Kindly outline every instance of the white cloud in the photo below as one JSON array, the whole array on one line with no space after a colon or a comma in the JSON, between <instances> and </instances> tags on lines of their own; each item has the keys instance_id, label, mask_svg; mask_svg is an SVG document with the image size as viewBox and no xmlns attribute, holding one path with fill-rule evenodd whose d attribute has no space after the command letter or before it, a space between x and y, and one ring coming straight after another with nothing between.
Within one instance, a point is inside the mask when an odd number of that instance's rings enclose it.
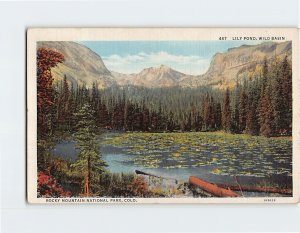
<instances>
[{"instance_id":1,"label":"white cloud","mask_svg":"<svg viewBox=\"0 0 300 233\"><path fill-rule=\"evenodd\" d=\"M136 73L141 71L142 69L150 67L155 67L161 65L161 64L169 66L174 69L187 74L199 74L204 73L207 69L209 65L209 59L205 59L199 56L193 55L188 56L184 55L175 55L163 51L155 53L147 53L141 52L137 54L130 54L122 56L115 54L106 57L102 57L105 64L110 70L119 72L124 73Z\"/></svg>"}]
</instances>

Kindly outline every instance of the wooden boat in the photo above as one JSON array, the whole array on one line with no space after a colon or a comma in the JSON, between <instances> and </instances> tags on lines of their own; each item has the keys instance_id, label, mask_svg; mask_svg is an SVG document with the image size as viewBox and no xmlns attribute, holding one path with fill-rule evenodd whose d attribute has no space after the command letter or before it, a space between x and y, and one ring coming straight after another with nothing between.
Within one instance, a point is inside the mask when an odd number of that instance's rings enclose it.
<instances>
[{"instance_id":1,"label":"wooden boat","mask_svg":"<svg viewBox=\"0 0 300 233\"><path fill-rule=\"evenodd\" d=\"M229 189L222 188L216 185L205 181L197 177L191 176L189 178L189 183L190 183L213 195L219 197L238 197L241 196L237 193Z\"/></svg>"}]
</instances>

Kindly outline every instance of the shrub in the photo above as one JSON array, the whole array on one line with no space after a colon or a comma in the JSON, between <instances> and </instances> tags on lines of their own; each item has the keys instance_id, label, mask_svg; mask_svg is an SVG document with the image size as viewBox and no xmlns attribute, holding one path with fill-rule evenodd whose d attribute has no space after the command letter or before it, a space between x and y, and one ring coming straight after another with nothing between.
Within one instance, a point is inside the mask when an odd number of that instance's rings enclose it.
<instances>
[{"instance_id":1,"label":"shrub","mask_svg":"<svg viewBox=\"0 0 300 233\"><path fill-rule=\"evenodd\" d=\"M38 181L37 179L38 185L38 197L69 197L71 196L71 192L65 191L58 183L55 178L50 175L48 175L42 171L41 171L39 172L38 173Z\"/></svg>"}]
</instances>

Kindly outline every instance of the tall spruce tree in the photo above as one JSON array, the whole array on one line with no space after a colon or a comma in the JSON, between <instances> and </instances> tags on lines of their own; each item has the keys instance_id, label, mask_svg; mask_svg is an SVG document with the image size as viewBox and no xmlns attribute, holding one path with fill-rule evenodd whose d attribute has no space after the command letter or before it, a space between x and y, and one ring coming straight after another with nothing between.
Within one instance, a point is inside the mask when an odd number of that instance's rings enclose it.
<instances>
[{"instance_id":1,"label":"tall spruce tree","mask_svg":"<svg viewBox=\"0 0 300 233\"><path fill-rule=\"evenodd\" d=\"M76 111L76 104L75 93L73 85L73 83L71 83L70 94L68 106L69 110L68 118L67 120L68 126L68 130L71 131L74 129L75 125L75 118L74 114Z\"/></svg>"},{"instance_id":2,"label":"tall spruce tree","mask_svg":"<svg viewBox=\"0 0 300 233\"><path fill-rule=\"evenodd\" d=\"M76 143L76 147L80 150L77 161L71 166L82 174L84 178L84 187L83 192L85 196L90 196L93 192L93 185L99 176L104 170L104 167L108 165L102 160L98 142L97 139L94 115L94 112L90 104L86 103L79 110L76 114L76 117L78 121L77 126L77 130L75 134Z\"/></svg>"},{"instance_id":3,"label":"tall spruce tree","mask_svg":"<svg viewBox=\"0 0 300 233\"><path fill-rule=\"evenodd\" d=\"M51 49L45 48L39 48L37 52L37 127L38 125L37 131L39 139L46 137L52 134L53 128L52 120L53 116L52 113L54 100L53 81L51 70L53 68L64 61L64 56L60 53Z\"/></svg>"},{"instance_id":4,"label":"tall spruce tree","mask_svg":"<svg viewBox=\"0 0 300 233\"><path fill-rule=\"evenodd\" d=\"M217 129L216 128L216 119L215 110L216 106L215 105L214 99L211 95L209 103L210 112L209 121L209 128L213 130Z\"/></svg>"},{"instance_id":5,"label":"tall spruce tree","mask_svg":"<svg viewBox=\"0 0 300 233\"><path fill-rule=\"evenodd\" d=\"M233 109L232 124L232 128L233 132L237 133L240 132L240 117L239 119L240 114L240 110L239 106L241 93L241 86L239 82L237 80L236 82L236 86L234 91L233 104Z\"/></svg>"},{"instance_id":6,"label":"tall spruce tree","mask_svg":"<svg viewBox=\"0 0 300 233\"><path fill-rule=\"evenodd\" d=\"M284 103L283 101L284 99L282 95L282 82L283 80L280 74L280 70L281 68L279 59L276 56L275 58L271 65L270 64L269 72L269 76L270 82L269 80L270 85L270 89L271 95L270 94L272 109L273 107L273 134L277 136L280 132L282 128L282 124L284 119Z\"/></svg>"},{"instance_id":7,"label":"tall spruce tree","mask_svg":"<svg viewBox=\"0 0 300 233\"><path fill-rule=\"evenodd\" d=\"M231 120L231 111L230 100L230 96L229 89L227 88L225 93L224 100L223 110L222 117L222 124L223 130L227 131L225 132L230 132L231 130L231 125L232 127Z\"/></svg>"},{"instance_id":8,"label":"tall spruce tree","mask_svg":"<svg viewBox=\"0 0 300 233\"><path fill-rule=\"evenodd\" d=\"M246 122L246 133L250 134L251 135L258 135L259 133L258 113L258 110L257 110L259 103L259 93L260 88L259 83L257 78L255 78L250 84L248 95L248 104Z\"/></svg>"},{"instance_id":9,"label":"tall spruce tree","mask_svg":"<svg viewBox=\"0 0 300 233\"><path fill-rule=\"evenodd\" d=\"M281 64L280 77L282 80L282 96L283 106L281 106L283 111L284 118L282 120L282 128L281 133L291 135L292 133L292 103L293 105L292 96L292 68L287 56L286 55Z\"/></svg>"},{"instance_id":10,"label":"tall spruce tree","mask_svg":"<svg viewBox=\"0 0 300 233\"><path fill-rule=\"evenodd\" d=\"M259 114L260 130L260 134L264 136L269 137L273 135L273 129L274 131L273 124L273 108L271 100L271 87L269 77L269 72L268 67L267 60L265 57L264 61L262 73L262 84L260 98Z\"/></svg>"},{"instance_id":11,"label":"tall spruce tree","mask_svg":"<svg viewBox=\"0 0 300 233\"><path fill-rule=\"evenodd\" d=\"M241 132L245 131L246 127L247 116L248 110L248 96L245 89L245 85L241 93L239 105L239 131Z\"/></svg>"},{"instance_id":12,"label":"tall spruce tree","mask_svg":"<svg viewBox=\"0 0 300 233\"><path fill-rule=\"evenodd\" d=\"M63 130L67 130L68 128L68 121L70 117L70 110L69 105L70 91L66 75L64 75L64 77L62 85L61 97L60 100L61 102L59 110L60 112L60 121L59 121Z\"/></svg>"},{"instance_id":13,"label":"tall spruce tree","mask_svg":"<svg viewBox=\"0 0 300 233\"><path fill-rule=\"evenodd\" d=\"M217 103L215 109L215 115L216 129L219 130L221 128L222 124L222 115L221 104L219 103Z\"/></svg>"},{"instance_id":14,"label":"tall spruce tree","mask_svg":"<svg viewBox=\"0 0 300 233\"><path fill-rule=\"evenodd\" d=\"M203 112L203 117L204 129L205 131L209 130L211 113L210 100L209 94L206 94L205 98L203 102L203 108L202 106Z\"/></svg>"}]
</instances>

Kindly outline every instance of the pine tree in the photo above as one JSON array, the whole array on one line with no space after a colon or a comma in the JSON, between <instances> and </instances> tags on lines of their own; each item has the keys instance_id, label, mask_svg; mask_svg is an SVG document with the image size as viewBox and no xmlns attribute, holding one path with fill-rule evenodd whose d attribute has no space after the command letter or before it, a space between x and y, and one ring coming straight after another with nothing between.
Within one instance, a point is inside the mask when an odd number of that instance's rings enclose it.
<instances>
[{"instance_id":1,"label":"pine tree","mask_svg":"<svg viewBox=\"0 0 300 233\"><path fill-rule=\"evenodd\" d=\"M142 115L142 129L143 131L147 131L149 130L150 122L150 114L149 110L145 105L145 100L143 100Z\"/></svg>"},{"instance_id":2,"label":"pine tree","mask_svg":"<svg viewBox=\"0 0 300 233\"><path fill-rule=\"evenodd\" d=\"M281 106L283 111L282 127L281 132L282 134L286 134L291 135L292 133L292 101L292 69L287 57L286 55L282 62L281 66L280 77L282 80L282 98L283 106Z\"/></svg>"},{"instance_id":3,"label":"pine tree","mask_svg":"<svg viewBox=\"0 0 300 233\"><path fill-rule=\"evenodd\" d=\"M175 128L174 119L174 115L172 111L169 113L169 116L167 126L167 130L172 132L172 130L173 132Z\"/></svg>"},{"instance_id":4,"label":"pine tree","mask_svg":"<svg viewBox=\"0 0 300 233\"><path fill-rule=\"evenodd\" d=\"M120 101L118 101L118 102L115 106L112 113L112 126L114 129L121 130L124 128L124 107L122 102Z\"/></svg>"},{"instance_id":5,"label":"pine tree","mask_svg":"<svg viewBox=\"0 0 300 233\"><path fill-rule=\"evenodd\" d=\"M69 86L68 84L66 75L64 75L64 79L63 79L61 95L60 100L61 104L60 105L60 120L61 128L64 130L68 128L68 123L70 116L69 102L70 94Z\"/></svg>"},{"instance_id":6,"label":"pine tree","mask_svg":"<svg viewBox=\"0 0 300 233\"><path fill-rule=\"evenodd\" d=\"M143 121L143 115L141 107L137 104L135 106L134 120L133 125L134 123L134 130L138 130L138 131L142 129L143 125L142 127Z\"/></svg>"},{"instance_id":7,"label":"pine tree","mask_svg":"<svg viewBox=\"0 0 300 233\"><path fill-rule=\"evenodd\" d=\"M248 96L246 92L245 87L243 87L243 91L242 89L239 105L239 131L242 132L246 129L246 124L248 109Z\"/></svg>"},{"instance_id":8,"label":"pine tree","mask_svg":"<svg viewBox=\"0 0 300 233\"><path fill-rule=\"evenodd\" d=\"M95 82L93 82L92 87L92 91L90 101L92 107L95 113L95 117L97 114L96 115L98 108L100 95L99 97L99 90L97 86L97 83Z\"/></svg>"},{"instance_id":9,"label":"pine tree","mask_svg":"<svg viewBox=\"0 0 300 233\"><path fill-rule=\"evenodd\" d=\"M209 130L210 123L211 111L210 102L210 98L208 94L207 93L203 102L203 117L204 129L205 131Z\"/></svg>"},{"instance_id":10,"label":"pine tree","mask_svg":"<svg viewBox=\"0 0 300 233\"><path fill-rule=\"evenodd\" d=\"M282 83L283 79L280 74L280 68L281 68L279 59L276 56L274 60L269 69L270 89L271 95L270 95L272 107L273 109L273 128L274 126L273 133L274 135L278 135L282 129L282 124L284 120L284 101L283 103L284 98L282 95Z\"/></svg>"},{"instance_id":11,"label":"pine tree","mask_svg":"<svg viewBox=\"0 0 300 233\"><path fill-rule=\"evenodd\" d=\"M221 104L219 103L217 103L215 109L215 115L216 129L219 130L221 128L222 124L222 117Z\"/></svg>"},{"instance_id":12,"label":"pine tree","mask_svg":"<svg viewBox=\"0 0 300 233\"><path fill-rule=\"evenodd\" d=\"M231 127L231 112L230 99L230 95L229 90L227 87L224 98L224 102L222 116L222 124L223 130L227 131L225 132L230 132L232 128Z\"/></svg>"},{"instance_id":13,"label":"pine tree","mask_svg":"<svg viewBox=\"0 0 300 233\"><path fill-rule=\"evenodd\" d=\"M209 127L211 130L215 130L216 128L216 123L215 108L214 98L211 95L209 102L209 110L210 108L209 113L210 113L209 118Z\"/></svg>"},{"instance_id":14,"label":"pine tree","mask_svg":"<svg viewBox=\"0 0 300 233\"><path fill-rule=\"evenodd\" d=\"M38 134L38 138L42 138L47 136L47 134L51 134L52 130L52 125L53 127L52 120L53 116L51 114L54 101L53 80L51 72L51 68L53 68L64 61L64 56L60 53L51 49L45 48L39 48L37 52L37 114Z\"/></svg>"},{"instance_id":15,"label":"pine tree","mask_svg":"<svg viewBox=\"0 0 300 233\"><path fill-rule=\"evenodd\" d=\"M246 133L250 134L251 135L258 135L259 133L258 113L257 106L258 108L259 102L259 96L260 88L259 83L257 78L255 78L252 82L249 88L248 97L247 117L246 118Z\"/></svg>"},{"instance_id":16,"label":"pine tree","mask_svg":"<svg viewBox=\"0 0 300 233\"><path fill-rule=\"evenodd\" d=\"M200 113L198 111L197 117L196 115L196 119L195 130L197 131L201 131L202 130L203 122L203 118L202 118Z\"/></svg>"},{"instance_id":17,"label":"pine tree","mask_svg":"<svg viewBox=\"0 0 300 233\"><path fill-rule=\"evenodd\" d=\"M127 105L127 111L126 109L127 114L125 126L125 130L130 131L134 131L135 117L135 106L133 104L129 103Z\"/></svg>"},{"instance_id":18,"label":"pine tree","mask_svg":"<svg viewBox=\"0 0 300 233\"><path fill-rule=\"evenodd\" d=\"M165 120L163 114L162 107L162 103L160 100L158 106L159 104L159 106L157 114L157 118L158 118L157 122L157 126L156 130L161 131L165 129Z\"/></svg>"},{"instance_id":19,"label":"pine tree","mask_svg":"<svg viewBox=\"0 0 300 233\"><path fill-rule=\"evenodd\" d=\"M191 130L196 131L196 127L197 115L196 108L193 104L191 107Z\"/></svg>"},{"instance_id":20,"label":"pine tree","mask_svg":"<svg viewBox=\"0 0 300 233\"><path fill-rule=\"evenodd\" d=\"M260 118L260 133L264 136L269 137L273 135L273 116L271 103L271 99L269 93L269 91L267 91L262 95L261 99Z\"/></svg>"},{"instance_id":21,"label":"pine tree","mask_svg":"<svg viewBox=\"0 0 300 233\"><path fill-rule=\"evenodd\" d=\"M106 105L103 100L98 104L100 105L99 108L98 112L97 121L100 127L107 129L111 129L112 128L111 125L111 121L110 123L111 118Z\"/></svg>"},{"instance_id":22,"label":"pine tree","mask_svg":"<svg viewBox=\"0 0 300 233\"><path fill-rule=\"evenodd\" d=\"M255 135L257 134L256 130L255 121L255 107L252 106L254 105L250 105L248 108L247 116L246 121L246 132L251 135Z\"/></svg>"},{"instance_id":23,"label":"pine tree","mask_svg":"<svg viewBox=\"0 0 300 233\"><path fill-rule=\"evenodd\" d=\"M260 134L264 136L269 137L273 135L273 108L271 100L271 87L269 79L269 74L267 62L266 58L265 57L263 68L262 75L262 83L260 99L259 110L260 133Z\"/></svg>"},{"instance_id":24,"label":"pine tree","mask_svg":"<svg viewBox=\"0 0 300 233\"><path fill-rule=\"evenodd\" d=\"M241 87L239 82L237 81L236 80L236 85L234 93L233 106L233 111L232 124L232 128L233 132L238 133L240 132L240 117L239 119L240 113L240 106L239 106L241 91Z\"/></svg>"},{"instance_id":25,"label":"pine tree","mask_svg":"<svg viewBox=\"0 0 300 233\"><path fill-rule=\"evenodd\" d=\"M37 152L37 165L39 170L44 170L48 169L47 160L47 154L51 143L49 139L53 136L53 132L56 126L56 121L55 112L57 107L56 105L57 93L53 86L53 80L51 72L51 69L57 66L57 64L64 62L64 56L60 53L54 50L45 48L39 48L37 51Z\"/></svg>"},{"instance_id":26,"label":"pine tree","mask_svg":"<svg viewBox=\"0 0 300 233\"><path fill-rule=\"evenodd\" d=\"M188 116L185 126L185 131L191 131L192 127L192 115L193 114L189 113Z\"/></svg>"},{"instance_id":27,"label":"pine tree","mask_svg":"<svg viewBox=\"0 0 300 233\"><path fill-rule=\"evenodd\" d=\"M69 113L67 121L68 125L68 130L71 131L74 129L75 125L75 118L74 114L76 111L76 104L75 93L73 85L73 83L71 83L70 95L69 100L68 107L69 105Z\"/></svg>"},{"instance_id":28,"label":"pine tree","mask_svg":"<svg viewBox=\"0 0 300 233\"><path fill-rule=\"evenodd\" d=\"M96 129L95 125L94 112L90 104L86 103L79 110L76 114L78 121L77 126L77 130L75 134L76 144L77 147L80 151L78 157L76 161L72 166L82 174L84 178L84 195L89 196L93 193L93 185L99 175L104 171L104 167L108 165L102 160L101 155L99 148L99 144L97 140Z\"/></svg>"}]
</instances>

